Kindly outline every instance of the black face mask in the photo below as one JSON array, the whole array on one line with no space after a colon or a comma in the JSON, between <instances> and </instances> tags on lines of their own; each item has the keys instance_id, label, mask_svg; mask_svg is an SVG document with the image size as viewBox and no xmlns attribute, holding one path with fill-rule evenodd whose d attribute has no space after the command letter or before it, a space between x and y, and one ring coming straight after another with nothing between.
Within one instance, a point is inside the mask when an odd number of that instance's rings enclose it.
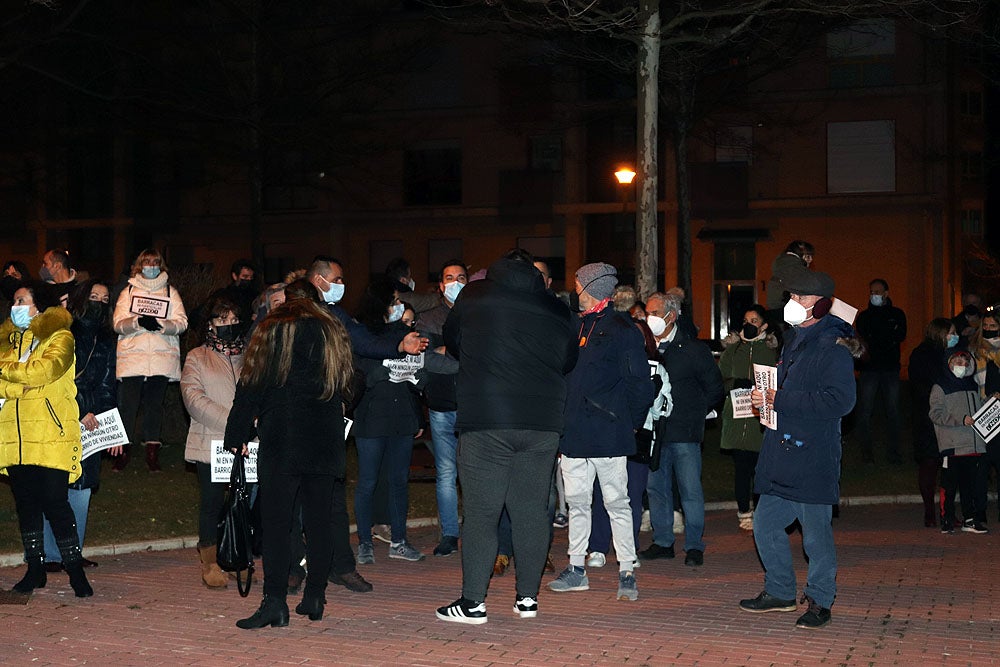
<instances>
[{"instance_id":1,"label":"black face mask","mask_svg":"<svg viewBox=\"0 0 1000 667\"><path fill-rule=\"evenodd\" d=\"M759 335L760 331L758 327L750 323L744 323L742 330L742 334L745 339L751 339L755 338Z\"/></svg>"},{"instance_id":2,"label":"black face mask","mask_svg":"<svg viewBox=\"0 0 1000 667\"><path fill-rule=\"evenodd\" d=\"M249 290L252 286L252 279L240 279L237 283L237 287L242 290Z\"/></svg>"},{"instance_id":3,"label":"black face mask","mask_svg":"<svg viewBox=\"0 0 1000 667\"><path fill-rule=\"evenodd\" d=\"M83 319L94 322L102 322L106 320L110 309L110 305L101 301L92 301L88 301L86 312Z\"/></svg>"},{"instance_id":4,"label":"black face mask","mask_svg":"<svg viewBox=\"0 0 1000 667\"><path fill-rule=\"evenodd\" d=\"M240 333L238 325L223 325L215 327L215 334L218 339L225 342L230 342L236 339Z\"/></svg>"},{"instance_id":5,"label":"black face mask","mask_svg":"<svg viewBox=\"0 0 1000 667\"><path fill-rule=\"evenodd\" d=\"M982 332L982 337L985 339L992 339L1000 336L1000 331L996 330L987 330L983 329Z\"/></svg>"}]
</instances>

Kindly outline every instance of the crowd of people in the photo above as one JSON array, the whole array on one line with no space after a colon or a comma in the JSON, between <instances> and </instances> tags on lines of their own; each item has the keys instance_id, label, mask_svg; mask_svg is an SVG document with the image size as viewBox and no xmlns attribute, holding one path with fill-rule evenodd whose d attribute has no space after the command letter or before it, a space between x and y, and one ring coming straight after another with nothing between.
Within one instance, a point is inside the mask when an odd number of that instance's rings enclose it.
<instances>
[{"instance_id":1,"label":"crowd of people","mask_svg":"<svg viewBox=\"0 0 1000 667\"><path fill-rule=\"evenodd\" d=\"M572 290L556 294L547 264L514 249L474 276L458 257L442 264L434 294L417 292L407 261L398 259L367 285L353 317L344 310L345 266L333 256L317 256L309 266L261 289L256 268L246 259L232 264L231 282L190 311L195 345L181 354L190 316L158 250L142 250L118 285L79 274L63 249L46 252L36 281L22 262L7 262L0 283L5 318L0 332L0 470L10 477L28 570L13 589L24 594L46 585L46 573L65 569L77 597L94 594L84 570L97 565L82 555L90 496L99 481L101 456L82 457L80 431L98 429L97 415L118 407L130 444L107 451L120 472L140 445L149 471L159 472L164 393L176 381L190 420L184 457L196 470L200 493L197 548L202 583L224 589L230 577L217 564L216 525L227 485L212 480L213 440L240 457L258 440L256 497L264 572L263 601L240 628L288 625L288 595L305 586L296 614L322 619L328 582L362 594L374 588L357 570L376 561L375 540L388 542L387 558L417 563L426 556L407 540L408 478L414 442L429 428L440 531L434 557L461 553L462 595L435 613L443 621L484 624L489 583L513 564L516 574L515 615L534 618L545 570L555 574L546 587L555 594L589 590L588 567L604 567L612 549L619 564L617 599L637 601L640 561L676 558L675 541L682 532L685 566L703 567L706 552L702 454L707 419L721 415L721 449L732 457L738 528L752 532L765 573L763 592L738 603L748 613L798 610L787 528L798 522L809 564L799 628L829 624L837 588L832 512L839 500L843 418L853 413L863 461L875 461L874 406L886 411L885 457L890 464L902 463L900 384L901 348L907 334L906 314L892 304L886 279L872 279L868 305L853 322L836 298L833 277L813 269L814 246L796 240L775 261L766 301L734 314L718 360L698 334L679 288L643 296L619 282L616 267L598 261L577 268ZM987 532L986 499L991 470L1000 466L1000 450L972 427L975 411L1000 392L1000 314L969 295L959 316L933 319L909 359L915 457L926 525L975 533ZM347 505L347 416L357 451L353 541ZM558 573L550 552L554 528L568 529L567 563ZM754 366L775 367L776 383L763 387L754 373ZM647 515L653 540L640 549L640 527ZM769 429L760 418L771 410L777 417Z\"/></svg>"}]
</instances>

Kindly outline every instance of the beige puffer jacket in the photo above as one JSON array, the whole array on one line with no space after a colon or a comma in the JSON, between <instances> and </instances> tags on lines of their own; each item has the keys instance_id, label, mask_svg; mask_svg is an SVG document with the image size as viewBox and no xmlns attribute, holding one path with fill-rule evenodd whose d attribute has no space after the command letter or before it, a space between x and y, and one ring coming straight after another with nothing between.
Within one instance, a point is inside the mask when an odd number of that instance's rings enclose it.
<instances>
[{"instance_id":1,"label":"beige puffer jacket","mask_svg":"<svg viewBox=\"0 0 1000 667\"><path fill-rule=\"evenodd\" d=\"M173 381L180 380L181 372L179 336L188 328L187 315L179 292L168 284L167 272L163 272L155 279L149 280L140 275L131 278L127 287L121 292L114 310L113 323L114 330L119 334L117 349L116 378L137 376L146 377L162 375ZM132 300L136 296L170 300L166 318L157 319L162 328L157 331L149 331L138 324L139 316L131 312Z\"/></svg>"},{"instance_id":2,"label":"beige puffer jacket","mask_svg":"<svg viewBox=\"0 0 1000 667\"><path fill-rule=\"evenodd\" d=\"M211 463L211 440L223 440L227 421L234 399L237 381L240 375L244 359L243 355L227 355L206 346L202 346L190 351L186 358L181 379L181 392L185 406L191 418L184 455L187 462Z\"/></svg>"}]
</instances>

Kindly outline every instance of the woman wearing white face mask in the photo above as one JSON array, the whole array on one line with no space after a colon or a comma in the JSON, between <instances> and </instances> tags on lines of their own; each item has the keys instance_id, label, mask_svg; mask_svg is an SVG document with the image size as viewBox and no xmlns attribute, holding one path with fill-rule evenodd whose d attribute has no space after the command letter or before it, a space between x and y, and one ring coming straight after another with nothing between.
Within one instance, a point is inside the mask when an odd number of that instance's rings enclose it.
<instances>
[{"instance_id":1,"label":"woman wearing white face mask","mask_svg":"<svg viewBox=\"0 0 1000 667\"><path fill-rule=\"evenodd\" d=\"M0 409L0 472L9 477L28 569L24 576L14 587L14 591L27 594L46 585L43 533L43 516L48 518L76 597L89 597L93 591L83 570L82 555L73 512L68 500L68 485L77 481L82 474L79 411L76 400L74 339L70 329L73 315L59 306L57 296L48 285L32 282L15 290L10 319L0 325L0 395L5 401Z\"/></svg>"},{"instance_id":2,"label":"woman wearing white face mask","mask_svg":"<svg viewBox=\"0 0 1000 667\"><path fill-rule=\"evenodd\" d=\"M752 483L763 434L758 417L733 418L733 390L752 388L752 364L772 366L776 364L778 341L769 330L764 307L755 303L744 315L740 331L731 333L722 341L725 348L720 358L719 366L727 393L722 416L722 430L720 448L732 455L734 466L734 488L738 509L737 515L740 528L749 531L753 529L752 492Z\"/></svg>"},{"instance_id":3,"label":"woman wearing white face mask","mask_svg":"<svg viewBox=\"0 0 1000 667\"><path fill-rule=\"evenodd\" d=\"M188 321L181 295L170 285L166 265L160 253L154 249L146 249L140 253L133 264L127 287L120 294L114 310L113 327L118 335L116 376L119 380L119 410L131 443L136 443L138 434L146 447L146 461L150 472L158 472L160 468L158 459L163 413L163 399L168 382L178 382L181 376L179 336L187 329ZM116 459L113 470L121 471L129 461L128 448ZM141 404L143 408L143 421L140 435L135 430L135 421Z\"/></svg>"},{"instance_id":4,"label":"woman wearing white face mask","mask_svg":"<svg viewBox=\"0 0 1000 667\"><path fill-rule=\"evenodd\" d=\"M985 520L985 490L980 494L976 486L976 476L980 457L985 451L985 442L972 427L972 416L982 405L977 385L972 376L976 363L971 354L963 350L950 354L947 363L947 370L941 372L931 391L929 416L934 425L940 453L945 459L941 474L943 501L941 524L941 533L952 533L956 525L954 499L956 489L960 492L962 500L963 520L960 525L963 532L986 533Z\"/></svg>"}]
</instances>

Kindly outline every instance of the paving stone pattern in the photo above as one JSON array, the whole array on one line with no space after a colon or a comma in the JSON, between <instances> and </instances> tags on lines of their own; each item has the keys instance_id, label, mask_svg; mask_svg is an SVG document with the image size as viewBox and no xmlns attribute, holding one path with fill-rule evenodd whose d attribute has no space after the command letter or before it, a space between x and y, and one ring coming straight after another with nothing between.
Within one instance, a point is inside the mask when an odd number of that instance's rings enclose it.
<instances>
[{"instance_id":1,"label":"paving stone pattern","mask_svg":"<svg viewBox=\"0 0 1000 667\"><path fill-rule=\"evenodd\" d=\"M514 573L494 579L487 604L490 622L477 626L441 622L434 618L434 608L454 600L460 593L460 559L455 556L410 563L387 559L387 548L377 547L376 564L360 569L376 588L372 594L355 594L331 585L324 619L316 623L294 614L289 627L242 632L233 623L257 609L261 588L257 581L249 598L239 598L234 585L224 591L207 590L201 583L194 549L106 556L89 573L96 595L86 600L74 598L64 574L49 575L49 586L36 592L26 606L0 605L0 663L15 665L178 665L231 667L235 665L720 665L1000 665L1000 535L946 534L922 526L922 510L916 505L844 508L834 523L840 567L832 624L820 630L795 629L793 613L748 614L737 609L737 601L762 591L762 575L751 536L738 530L734 511L708 514L704 567L684 567L682 551L675 560L647 562L637 571L640 597L636 603L615 601L617 574L612 557L606 568L589 570L591 591L558 594L547 591L545 575L537 619L521 619L513 615ZM438 537L434 527L411 530L411 542L429 554ZM0 588L8 589L22 574L24 566L0 569ZM805 565L797 533L792 541L802 591ZM556 530L555 555L566 548L566 530ZM639 548L647 546L651 536L644 532Z\"/></svg>"}]
</instances>

